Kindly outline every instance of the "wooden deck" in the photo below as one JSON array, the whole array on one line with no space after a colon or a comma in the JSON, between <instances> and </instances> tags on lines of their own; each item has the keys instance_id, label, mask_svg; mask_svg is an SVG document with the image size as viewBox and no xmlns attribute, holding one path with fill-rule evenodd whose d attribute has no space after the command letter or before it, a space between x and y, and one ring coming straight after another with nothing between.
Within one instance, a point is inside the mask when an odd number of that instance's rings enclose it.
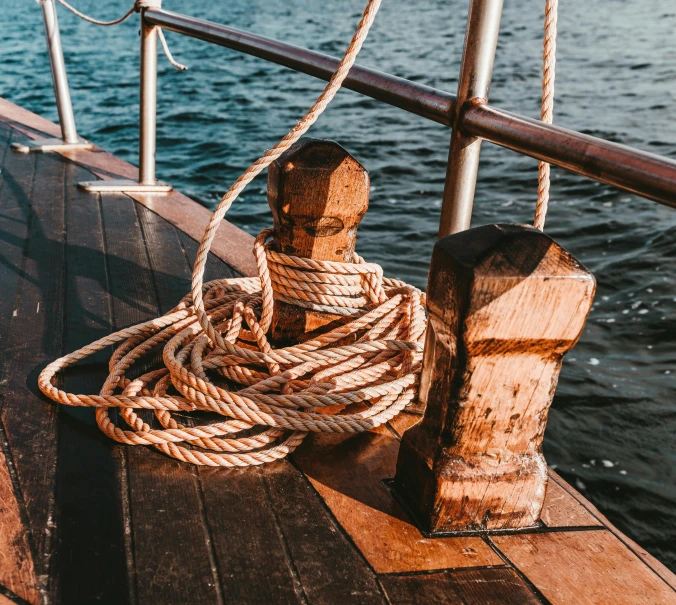
<instances>
[{"instance_id":1,"label":"wooden deck","mask_svg":"<svg viewBox=\"0 0 676 605\"><path fill-rule=\"evenodd\" d=\"M146 448L117 446L95 428L92 410L58 408L39 394L35 379L46 363L115 329L167 312L188 289L191 265L208 212L177 192L164 196L91 195L76 190L78 180L135 176L135 168L100 150L64 154L22 155L8 150L11 141L59 133L53 124L0 99L0 534L0 603L219 604L224 603L403 604L676 603L676 576L608 523L594 507L552 472L541 527L531 532L427 539L419 532L389 492L386 481L393 476L400 434L418 418L404 414L382 430L354 436L320 436L307 441L291 459L261 468L223 470L191 467ZM212 277L252 271L251 238L231 225L223 225L210 266ZM104 376L105 358L100 357L69 373L64 380L69 391L92 392Z\"/></svg>"}]
</instances>

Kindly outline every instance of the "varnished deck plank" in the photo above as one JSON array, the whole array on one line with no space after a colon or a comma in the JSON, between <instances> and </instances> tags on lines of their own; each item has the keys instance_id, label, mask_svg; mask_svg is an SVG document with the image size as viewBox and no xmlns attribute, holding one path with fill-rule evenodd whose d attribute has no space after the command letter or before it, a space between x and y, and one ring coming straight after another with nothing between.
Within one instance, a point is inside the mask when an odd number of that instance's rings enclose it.
<instances>
[{"instance_id":1,"label":"varnished deck plank","mask_svg":"<svg viewBox=\"0 0 676 605\"><path fill-rule=\"evenodd\" d=\"M391 605L416 605L420 603L432 603L444 605L538 605L542 602L538 598L513 570L502 568L472 569L426 575L398 575L381 577L381 582L386 592Z\"/></svg>"},{"instance_id":2,"label":"varnished deck plank","mask_svg":"<svg viewBox=\"0 0 676 605\"><path fill-rule=\"evenodd\" d=\"M59 603L128 602L127 557L124 529L124 449L108 439L103 439L95 425L94 409L68 407L60 409L58 462L56 483L55 534L51 592L53 601ZM77 190L76 183L90 175L70 162L66 172L66 289L64 350L73 351L111 332L111 307L99 199ZM90 393L99 389L110 351L102 351L65 374L64 385L69 392Z\"/></svg>"},{"instance_id":3,"label":"varnished deck plank","mask_svg":"<svg viewBox=\"0 0 676 605\"><path fill-rule=\"evenodd\" d=\"M294 455L300 467L324 499L334 514L378 573L389 573L493 565L498 565L502 562L480 537L440 538L426 539L393 498L383 481L392 478L394 474L399 443L387 430L350 435L311 435Z\"/></svg>"},{"instance_id":4,"label":"varnished deck plank","mask_svg":"<svg viewBox=\"0 0 676 605\"><path fill-rule=\"evenodd\" d=\"M148 448L126 447L131 511L131 527L134 555L136 595L140 604L168 603L185 604L217 602L218 594L209 557L210 551L203 519L195 469ZM168 309L178 301L158 298L155 284L163 281L162 296L177 290L181 280L172 273L153 272L135 204L128 196L101 196L115 325L117 329L157 316L162 308ZM147 421L151 418L150 413L143 413Z\"/></svg>"},{"instance_id":5,"label":"varnished deck plank","mask_svg":"<svg viewBox=\"0 0 676 605\"><path fill-rule=\"evenodd\" d=\"M4 427L0 437L0 585L11 591L30 603L37 603L39 598L38 587L29 540L24 527L24 516L9 466L9 452L5 451ZM6 190L12 186L13 176L5 167L7 157L12 136L12 130L0 128L1 145L0 149L1 165L4 169L0 174L0 239L4 240L13 235L17 238L17 243L24 240L27 233L27 224L14 216L9 203L3 204L2 199L10 200ZM23 252L23 247L16 246L11 255L0 254L0 286L4 292L0 300L0 346L6 343L10 320L12 316L15 292L19 282L18 275L13 266L11 257L20 258ZM2 379L0 394L6 381L5 376L0 372ZM5 253L5 246L1 246L0 250ZM9 177L5 183L5 174Z\"/></svg>"},{"instance_id":6,"label":"varnished deck plank","mask_svg":"<svg viewBox=\"0 0 676 605\"><path fill-rule=\"evenodd\" d=\"M36 380L40 367L61 354L63 343L64 285L64 177L66 162L58 156L43 156L22 160L11 153L3 167L4 177L3 197L2 214L10 214L20 232L28 225L28 238L24 241L16 232L3 234L3 251L10 255L13 271L20 276L20 283L16 289L8 337L3 348L3 373L4 387L1 416L8 444L8 453L15 469L28 524L26 530L33 551L36 574L46 590L52 550L54 499L57 441L57 409L38 395ZM17 259L16 250L21 250L24 254ZM39 177L34 179L33 165Z\"/></svg>"},{"instance_id":7,"label":"varnished deck plank","mask_svg":"<svg viewBox=\"0 0 676 605\"><path fill-rule=\"evenodd\" d=\"M193 204L177 192L167 197L109 195L100 198L75 191L75 182L97 174L131 172L136 169L101 151L44 156L5 154L0 195L0 376L1 416L7 440L2 449L9 465L0 467L0 498L9 512L0 515L0 527L19 528L26 542L13 541L12 567L2 563L4 533L0 536L0 600L39 602L34 576L51 603L189 603L193 604L252 603L345 604L358 603L575 603L674 602L673 574L610 525L587 501L554 475L543 513L543 526L533 534L425 539L382 483L393 475L398 438L417 418L404 414L372 434L346 437L313 437L288 461L249 470L198 469L167 458L154 450L114 445L94 427L92 410L59 408L37 394L36 377L43 364L114 329L156 316L174 306L188 290L197 242L181 230L180 204ZM65 375L67 389L90 391L102 383L105 353ZM204 210L193 213L191 208L184 211L185 230L197 237ZM231 266L210 257L207 278L236 275ZM17 107L10 114L25 121L24 132L46 123ZM0 150L14 130L1 120L11 104L0 101ZM34 559L34 575L15 571ZM251 254L248 249L234 255L238 262ZM227 240L218 249L227 258Z\"/></svg>"},{"instance_id":8,"label":"varnished deck plank","mask_svg":"<svg viewBox=\"0 0 676 605\"><path fill-rule=\"evenodd\" d=\"M610 532L604 529L580 532L556 532L492 537L493 543L513 562L553 605L574 603L585 604L599 603L617 605L676 605L676 593Z\"/></svg>"}]
</instances>

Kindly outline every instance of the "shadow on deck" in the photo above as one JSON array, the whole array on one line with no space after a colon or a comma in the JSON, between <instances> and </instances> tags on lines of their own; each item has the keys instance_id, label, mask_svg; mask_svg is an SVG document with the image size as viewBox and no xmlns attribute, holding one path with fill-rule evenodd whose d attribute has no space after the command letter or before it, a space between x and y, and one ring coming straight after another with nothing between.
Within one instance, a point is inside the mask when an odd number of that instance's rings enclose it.
<instances>
[{"instance_id":1,"label":"shadow on deck","mask_svg":"<svg viewBox=\"0 0 676 605\"><path fill-rule=\"evenodd\" d=\"M93 410L59 408L39 394L35 380L46 363L112 331L167 312L188 290L198 237L207 212L177 193L165 205L162 197L88 194L77 190L76 183L99 175L129 176L133 168L100 151L22 156L9 150L9 143L54 126L2 100L0 104L0 603L676 603L675 576L613 527L586 501L552 472L541 528L527 533L425 539L392 497L384 481L393 476L400 436L418 417L404 414L373 433L310 438L288 461L244 470L197 468L168 458L148 448L120 446L110 441L94 427ZM96 391L105 373L105 355L66 374L65 385L70 392ZM228 250L227 243L220 243L223 258L247 271L248 250ZM235 268L213 255L208 268L211 276L237 276ZM229 248L250 246L250 237L235 233Z\"/></svg>"}]
</instances>

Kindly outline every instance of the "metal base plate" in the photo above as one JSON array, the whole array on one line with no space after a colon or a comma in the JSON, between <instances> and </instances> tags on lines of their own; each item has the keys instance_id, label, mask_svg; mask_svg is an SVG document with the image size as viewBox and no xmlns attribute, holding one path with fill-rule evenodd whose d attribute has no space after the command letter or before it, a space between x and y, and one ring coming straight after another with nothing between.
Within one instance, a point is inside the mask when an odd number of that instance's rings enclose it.
<instances>
[{"instance_id":1,"label":"metal base plate","mask_svg":"<svg viewBox=\"0 0 676 605\"><path fill-rule=\"evenodd\" d=\"M163 193L172 191L172 186L162 182L158 181L154 184L150 185L141 184L133 180L99 180L95 181L86 181L78 183L78 187L88 192L106 193L121 192L125 193L128 192Z\"/></svg>"},{"instance_id":2,"label":"metal base plate","mask_svg":"<svg viewBox=\"0 0 676 605\"><path fill-rule=\"evenodd\" d=\"M13 143L11 146L15 151L22 153L28 153L60 151L70 150L89 149L94 148L92 144L83 139L79 138L77 143L67 143L58 138L48 138L46 139L39 139Z\"/></svg>"}]
</instances>

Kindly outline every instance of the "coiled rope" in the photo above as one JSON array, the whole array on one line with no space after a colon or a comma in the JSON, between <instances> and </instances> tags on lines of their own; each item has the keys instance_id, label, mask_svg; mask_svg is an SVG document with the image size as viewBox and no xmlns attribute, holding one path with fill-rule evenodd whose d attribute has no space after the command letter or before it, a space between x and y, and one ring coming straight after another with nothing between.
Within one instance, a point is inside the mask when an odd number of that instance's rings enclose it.
<instances>
[{"instance_id":1,"label":"coiled rope","mask_svg":"<svg viewBox=\"0 0 676 605\"><path fill-rule=\"evenodd\" d=\"M541 108L541 121L551 125L553 121L556 54L557 21L558 5L558 0L546 0L545 9L543 55L542 97ZM534 227L543 231L548 207L550 188L550 164L542 161L538 163L538 192L534 222Z\"/></svg>"},{"instance_id":2,"label":"coiled rope","mask_svg":"<svg viewBox=\"0 0 676 605\"><path fill-rule=\"evenodd\" d=\"M152 446L170 456L196 464L215 466L249 466L281 459L296 448L308 432L361 432L375 427L393 418L416 397L426 322L424 293L404 283L383 277L381 268L356 256L351 264L305 259L273 252L268 241L275 233L267 228L255 240L254 251L260 277L216 280L202 283L207 255L217 228L229 207L249 182L278 158L306 132L333 99L354 62L382 1L370 0L355 33L335 73L314 105L287 135L240 176L219 203L204 234L195 263L191 293L166 315L116 332L51 363L39 374L39 387L50 399L66 405L95 407L98 427L108 436L121 443ZM273 350L266 338L275 300L348 317L348 323L296 346ZM118 345L109 362L109 375L98 395L69 394L53 384L56 373L111 345ZM180 424L174 412L213 412L227 419L197 426ZM164 366L132 378L134 364L139 365L161 346ZM139 408L152 410L163 429L154 429L136 413ZM109 408L120 408L120 416L131 430L122 429L110 418Z\"/></svg>"},{"instance_id":3,"label":"coiled rope","mask_svg":"<svg viewBox=\"0 0 676 605\"><path fill-rule=\"evenodd\" d=\"M114 26L122 23L128 19L133 13L138 12L144 9L162 9L162 0L137 0L127 12L117 19L106 21L99 20L89 16L81 12L64 0L56 0L65 8L81 19L98 26L107 27ZM188 67L176 61L173 57L167 43L162 29L158 27L158 35L165 55L172 66L180 70L187 70ZM43 4L46 0L37 0L39 4Z\"/></svg>"}]
</instances>

